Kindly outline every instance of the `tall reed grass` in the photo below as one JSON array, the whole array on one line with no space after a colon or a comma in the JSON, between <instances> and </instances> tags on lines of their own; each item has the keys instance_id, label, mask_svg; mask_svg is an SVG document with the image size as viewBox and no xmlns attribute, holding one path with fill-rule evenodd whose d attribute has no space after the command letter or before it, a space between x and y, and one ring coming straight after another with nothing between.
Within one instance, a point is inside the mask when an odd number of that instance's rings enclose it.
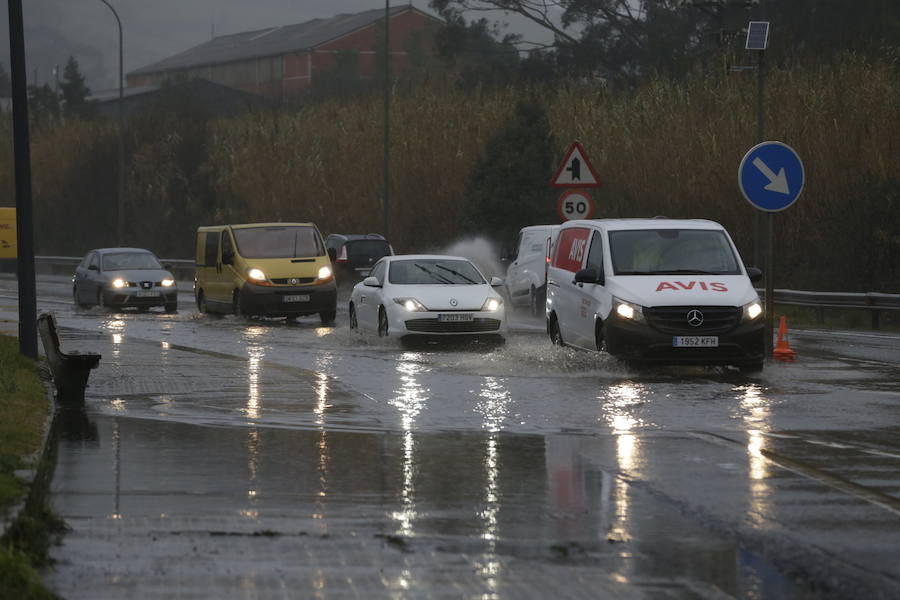
<instances>
[{"instance_id":1,"label":"tall reed grass","mask_svg":"<svg viewBox=\"0 0 900 600\"><path fill-rule=\"evenodd\" d=\"M556 88L515 86L464 91L441 79L396 92L392 113L391 186L394 248L403 251L444 244L467 234L458 225L468 173L521 98L527 95L545 106L557 141L581 140L604 184L594 192L600 217L643 217L657 215L715 219L731 230L748 265L751 259L753 210L737 189L737 168L744 153L756 143L756 81L750 74L698 71L679 81L653 77L632 91L615 91L577 81ZM848 54L826 64L768 71L764 115L765 137L792 145L803 159L808 181L796 205L776 216L776 286L815 289L868 289L900 292L900 138L900 67L895 59ZM180 165L178 153L155 145L152 152L134 140L128 187L141 203L160 208L142 213L145 228L161 228L178 214L184 230L214 222L292 220L317 222L323 231L364 232L382 230L382 96L378 92L349 99L327 101L297 109L212 121L208 128L205 162L192 171ZM71 124L56 130L36 132L34 144L35 196L47 232L59 232L47 207L73 203L72 184L90 185L80 173L87 166L97 190L114 190L115 172L96 168L114 155L114 130L109 125ZM194 177L207 181L212 197L205 204L183 197L192 186L171 187L163 182ZM172 239L156 252L189 256L193 241ZM48 252L69 248L59 237L40 239L38 244ZM70 226L67 231L83 247L94 245L83 232ZM10 169L4 166L0 189L12 191ZM0 164L12 165L8 148L0 148ZM510 220L516 221L515 199L510 198ZM79 223L77 210L60 212ZM7 123L0 131L9 140Z\"/></svg>"}]
</instances>

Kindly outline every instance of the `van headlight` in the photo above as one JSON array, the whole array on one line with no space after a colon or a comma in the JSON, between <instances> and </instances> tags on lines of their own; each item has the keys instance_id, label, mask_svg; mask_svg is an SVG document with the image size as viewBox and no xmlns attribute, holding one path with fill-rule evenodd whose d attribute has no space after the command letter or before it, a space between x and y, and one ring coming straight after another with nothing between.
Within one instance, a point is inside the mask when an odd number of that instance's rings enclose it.
<instances>
[{"instance_id":1,"label":"van headlight","mask_svg":"<svg viewBox=\"0 0 900 600\"><path fill-rule=\"evenodd\" d=\"M318 277L317 277L319 281L326 281L332 277L333 272L330 266L326 265L320 267L318 271Z\"/></svg>"},{"instance_id":2,"label":"van headlight","mask_svg":"<svg viewBox=\"0 0 900 600\"><path fill-rule=\"evenodd\" d=\"M252 280L257 283L266 281L266 277L264 273L261 269L257 268L250 268L247 273L248 278Z\"/></svg>"},{"instance_id":3,"label":"van headlight","mask_svg":"<svg viewBox=\"0 0 900 600\"><path fill-rule=\"evenodd\" d=\"M501 308L502 304L502 300L495 298L490 298L485 299L486 300L481 308L482 311L492 312L496 312Z\"/></svg>"},{"instance_id":4,"label":"van headlight","mask_svg":"<svg viewBox=\"0 0 900 600\"><path fill-rule=\"evenodd\" d=\"M632 303L613 297L613 309L618 316L631 321L639 323L645 322L641 305Z\"/></svg>"},{"instance_id":5,"label":"van headlight","mask_svg":"<svg viewBox=\"0 0 900 600\"><path fill-rule=\"evenodd\" d=\"M407 311L412 312L423 312L427 311L426 307L414 298L393 298L394 302L404 307Z\"/></svg>"},{"instance_id":6,"label":"van headlight","mask_svg":"<svg viewBox=\"0 0 900 600\"><path fill-rule=\"evenodd\" d=\"M757 319L764 312L762 306L758 300L755 300L748 303L743 306L743 321L751 321Z\"/></svg>"}]
</instances>

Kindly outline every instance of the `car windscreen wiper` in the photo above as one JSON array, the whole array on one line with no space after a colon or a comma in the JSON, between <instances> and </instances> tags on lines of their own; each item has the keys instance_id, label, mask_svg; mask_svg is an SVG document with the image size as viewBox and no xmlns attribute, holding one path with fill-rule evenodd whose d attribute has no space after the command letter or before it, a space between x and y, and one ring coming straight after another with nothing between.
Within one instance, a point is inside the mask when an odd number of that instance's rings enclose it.
<instances>
[{"instance_id":1,"label":"car windscreen wiper","mask_svg":"<svg viewBox=\"0 0 900 600\"><path fill-rule=\"evenodd\" d=\"M478 282L455 270L439 264L436 264L435 266L461 278L467 281L472 284L478 284Z\"/></svg>"},{"instance_id":2,"label":"car windscreen wiper","mask_svg":"<svg viewBox=\"0 0 900 600\"><path fill-rule=\"evenodd\" d=\"M414 266L420 269L425 272L433 278L442 283L453 284L454 282L447 278L417 263L413 263Z\"/></svg>"},{"instance_id":3,"label":"car windscreen wiper","mask_svg":"<svg viewBox=\"0 0 900 600\"><path fill-rule=\"evenodd\" d=\"M694 269L677 269L675 270L661 270L651 272L654 274L664 274L666 275L679 274L712 275L719 275L726 274L719 271L710 271Z\"/></svg>"}]
</instances>

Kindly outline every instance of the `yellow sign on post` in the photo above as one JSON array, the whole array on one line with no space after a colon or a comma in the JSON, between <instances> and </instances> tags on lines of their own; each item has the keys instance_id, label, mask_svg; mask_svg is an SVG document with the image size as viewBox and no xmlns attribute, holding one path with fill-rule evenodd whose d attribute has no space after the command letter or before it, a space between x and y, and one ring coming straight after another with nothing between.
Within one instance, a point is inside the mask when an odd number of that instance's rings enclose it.
<instances>
[{"instance_id":1,"label":"yellow sign on post","mask_svg":"<svg viewBox=\"0 0 900 600\"><path fill-rule=\"evenodd\" d=\"M16 217L16 208L0 208L0 259L8 259L17 257Z\"/></svg>"}]
</instances>

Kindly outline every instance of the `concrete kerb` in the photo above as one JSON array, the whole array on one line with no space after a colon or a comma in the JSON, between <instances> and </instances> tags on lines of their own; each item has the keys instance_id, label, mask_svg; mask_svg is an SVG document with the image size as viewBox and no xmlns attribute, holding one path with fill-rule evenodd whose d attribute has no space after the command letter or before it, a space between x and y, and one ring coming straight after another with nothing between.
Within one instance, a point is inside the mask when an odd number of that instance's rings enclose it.
<instances>
[{"instance_id":1,"label":"concrete kerb","mask_svg":"<svg viewBox=\"0 0 900 600\"><path fill-rule=\"evenodd\" d=\"M55 398L55 389L46 365L41 364L40 369L42 382L45 388L48 405L48 414L45 421L42 439L39 449L29 456L25 457L24 461L29 466L15 471L15 476L28 485L28 490L20 500L8 509L2 517L2 524L0 524L0 539L5 538L8 530L19 518L35 495L35 486L45 485L48 489L40 491L49 492L50 478L45 476L48 468L52 470L54 465L46 464L51 460L52 454L50 445L54 442L57 413Z\"/></svg>"}]
</instances>

